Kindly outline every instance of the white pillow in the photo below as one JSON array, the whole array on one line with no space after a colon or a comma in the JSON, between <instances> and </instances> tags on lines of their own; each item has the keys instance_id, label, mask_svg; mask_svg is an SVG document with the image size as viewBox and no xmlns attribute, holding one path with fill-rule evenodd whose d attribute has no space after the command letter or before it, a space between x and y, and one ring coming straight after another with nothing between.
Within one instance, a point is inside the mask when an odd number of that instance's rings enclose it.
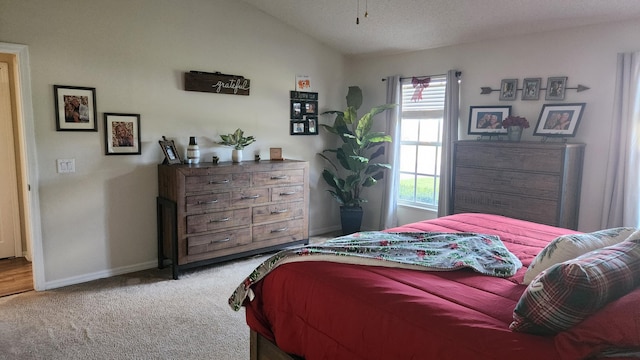
<instances>
[{"instance_id":1,"label":"white pillow","mask_svg":"<svg viewBox=\"0 0 640 360\"><path fill-rule=\"evenodd\" d=\"M524 276L523 284L530 284L533 279L540 273L553 265L570 260L594 250L620 243L630 237L637 229L630 227L621 227L597 231L592 233L563 235L555 239L546 246L533 260Z\"/></svg>"}]
</instances>

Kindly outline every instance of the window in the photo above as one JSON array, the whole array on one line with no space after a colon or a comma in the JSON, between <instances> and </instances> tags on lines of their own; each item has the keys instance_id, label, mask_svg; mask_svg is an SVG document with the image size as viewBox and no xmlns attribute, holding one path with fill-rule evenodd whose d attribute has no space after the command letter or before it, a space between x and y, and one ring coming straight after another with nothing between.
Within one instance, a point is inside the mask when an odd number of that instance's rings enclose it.
<instances>
[{"instance_id":1,"label":"window","mask_svg":"<svg viewBox=\"0 0 640 360\"><path fill-rule=\"evenodd\" d=\"M445 101L446 76L432 76L427 87L422 90L423 95L419 96L412 82L412 78L401 79L401 90L400 149L399 186L398 203L429 209L437 209L438 203L441 152L442 146L442 132Z\"/></svg>"}]
</instances>

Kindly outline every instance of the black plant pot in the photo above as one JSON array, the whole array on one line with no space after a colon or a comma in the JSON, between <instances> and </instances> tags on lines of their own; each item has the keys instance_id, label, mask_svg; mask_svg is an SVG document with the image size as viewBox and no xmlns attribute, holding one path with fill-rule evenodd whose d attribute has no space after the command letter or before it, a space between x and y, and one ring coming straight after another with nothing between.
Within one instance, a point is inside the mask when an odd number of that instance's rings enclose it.
<instances>
[{"instance_id":1,"label":"black plant pot","mask_svg":"<svg viewBox=\"0 0 640 360\"><path fill-rule=\"evenodd\" d=\"M351 234L360 231L362 221L363 213L363 209L360 207L349 207L341 206L340 208L342 231L343 235Z\"/></svg>"}]
</instances>

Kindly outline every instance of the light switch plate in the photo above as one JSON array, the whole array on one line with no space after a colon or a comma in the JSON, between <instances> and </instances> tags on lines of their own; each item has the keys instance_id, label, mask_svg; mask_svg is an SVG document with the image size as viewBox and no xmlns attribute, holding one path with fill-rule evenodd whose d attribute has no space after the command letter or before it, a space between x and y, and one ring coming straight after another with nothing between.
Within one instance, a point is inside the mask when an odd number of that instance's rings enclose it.
<instances>
[{"instance_id":1,"label":"light switch plate","mask_svg":"<svg viewBox=\"0 0 640 360\"><path fill-rule=\"evenodd\" d=\"M57 172L60 173L75 173L75 159L57 159Z\"/></svg>"}]
</instances>

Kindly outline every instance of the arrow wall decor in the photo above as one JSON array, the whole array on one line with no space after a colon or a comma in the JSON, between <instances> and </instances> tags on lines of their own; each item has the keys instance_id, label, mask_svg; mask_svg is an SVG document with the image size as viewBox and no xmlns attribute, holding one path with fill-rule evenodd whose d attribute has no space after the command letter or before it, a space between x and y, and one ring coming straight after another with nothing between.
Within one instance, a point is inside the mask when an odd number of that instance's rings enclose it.
<instances>
[{"instance_id":1,"label":"arrow wall decor","mask_svg":"<svg viewBox=\"0 0 640 360\"><path fill-rule=\"evenodd\" d=\"M588 87L580 84L576 87L566 87L565 90L574 89L578 92L587 91L585 90L591 89ZM492 92L496 91L500 91L500 89L493 89L490 87L481 87L481 94L489 94ZM517 88L516 91L521 91L524 89L520 88ZM538 90L547 90L546 86L545 88L541 88Z\"/></svg>"}]
</instances>

